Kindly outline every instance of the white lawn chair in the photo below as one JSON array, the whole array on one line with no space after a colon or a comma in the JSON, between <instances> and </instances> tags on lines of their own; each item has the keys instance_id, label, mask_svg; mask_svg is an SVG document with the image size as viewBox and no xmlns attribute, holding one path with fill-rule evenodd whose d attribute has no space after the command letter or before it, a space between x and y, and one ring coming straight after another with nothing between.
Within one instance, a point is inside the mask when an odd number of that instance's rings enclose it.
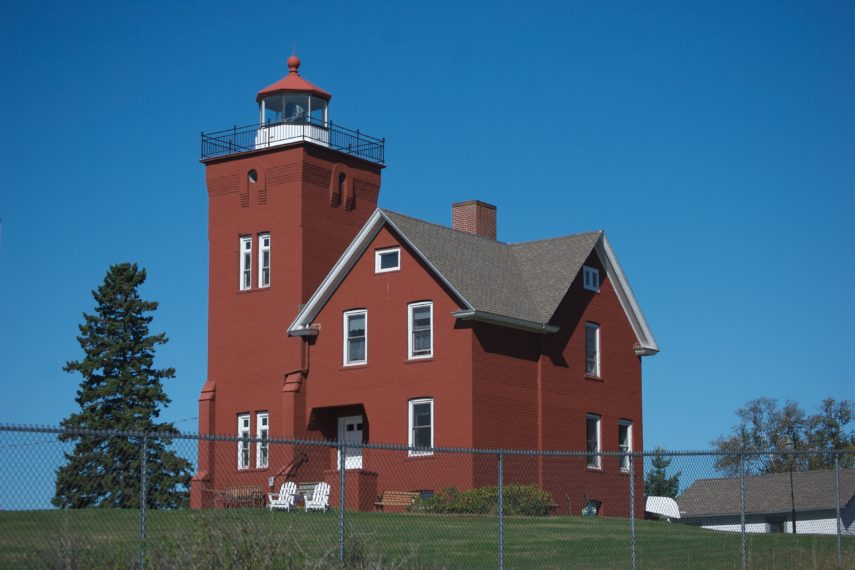
<instances>
[{"instance_id":1,"label":"white lawn chair","mask_svg":"<svg viewBox=\"0 0 855 570\"><path fill-rule=\"evenodd\" d=\"M268 506L269 510L282 509L288 511L292 510L295 506L295 499L297 488L296 483L292 481L284 482L278 494L270 493L268 494L269 500Z\"/></svg>"},{"instance_id":2,"label":"white lawn chair","mask_svg":"<svg viewBox=\"0 0 855 570\"><path fill-rule=\"evenodd\" d=\"M312 496L305 500L305 509L307 512L311 509L316 510L321 510L325 512L328 510L329 503L330 485L325 482L320 482L315 487Z\"/></svg>"}]
</instances>

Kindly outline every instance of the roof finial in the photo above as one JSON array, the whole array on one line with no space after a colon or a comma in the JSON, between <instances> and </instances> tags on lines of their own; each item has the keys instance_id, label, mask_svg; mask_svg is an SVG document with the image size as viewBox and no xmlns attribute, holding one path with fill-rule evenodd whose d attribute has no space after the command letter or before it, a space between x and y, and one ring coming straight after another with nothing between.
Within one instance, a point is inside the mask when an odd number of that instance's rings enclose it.
<instances>
[{"instance_id":1,"label":"roof finial","mask_svg":"<svg viewBox=\"0 0 855 570\"><path fill-rule=\"evenodd\" d=\"M287 63L289 69L289 73L299 75L299 69L301 62L299 58L296 54L296 41L294 41L292 49L292 55L288 58Z\"/></svg>"}]
</instances>

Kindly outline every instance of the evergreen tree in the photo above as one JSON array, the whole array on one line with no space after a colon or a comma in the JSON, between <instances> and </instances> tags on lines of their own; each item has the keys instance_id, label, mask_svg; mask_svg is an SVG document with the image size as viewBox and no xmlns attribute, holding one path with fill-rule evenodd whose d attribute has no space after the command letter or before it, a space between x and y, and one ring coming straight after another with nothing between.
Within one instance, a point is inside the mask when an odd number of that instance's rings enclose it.
<instances>
[{"instance_id":1,"label":"evergreen tree","mask_svg":"<svg viewBox=\"0 0 855 570\"><path fill-rule=\"evenodd\" d=\"M176 433L172 423L156 423L161 408L170 403L160 382L175 375L173 368L154 369L155 347L168 341L165 334L149 335L149 325L158 303L141 299L137 289L145 282L146 272L135 264L123 263L110 267L102 284L92 293L97 305L94 314L85 314L77 339L84 353L83 360L67 362L63 370L83 376L76 398L81 410L62 421L62 427L72 430L120 430L158 434L146 440L147 506L154 508L176 508L186 504L191 464L168 449L171 442L169 435ZM74 452L65 454L66 463L57 470L56 489L53 505L63 508L107 507L140 508L142 437L90 435L70 432L60 435L61 440L75 442Z\"/></svg>"},{"instance_id":2,"label":"evergreen tree","mask_svg":"<svg viewBox=\"0 0 855 570\"><path fill-rule=\"evenodd\" d=\"M672 459L664 456L664 449L657 447L654 451L654 455L651 462L652 470L649 471L645 479L644 488L645 495L650 496L658 496L675 498L679 494L681 471L677 471L670 478L667 474L667 469L671 465Z\"/></svg>"}]
</instances>

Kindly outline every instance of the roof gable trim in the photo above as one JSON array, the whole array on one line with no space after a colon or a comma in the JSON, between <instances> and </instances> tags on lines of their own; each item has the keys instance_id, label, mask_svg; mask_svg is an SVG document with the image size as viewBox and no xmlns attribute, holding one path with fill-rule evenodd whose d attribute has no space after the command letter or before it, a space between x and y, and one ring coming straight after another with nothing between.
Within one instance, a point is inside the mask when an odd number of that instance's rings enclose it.
<instances>
[{"instance_id":1,"label":"roof gable trim","mask_svg":"<svg viewBox=\"0 0 855 570\"><path fill-rule=\"evenodd\" d=\"M294 320L288 327L288 335L293 336L314 336L318 334L318 329L312 326L314 320L361 257L384 225L388 225L405 245L421 260L425 263L437 278L459 299L466 309L472 310L472 306L419 250L407 237L385 214L381 209L376 209L310 298L306 304L302 307Z\"/></svg>"},{"instance_id":2,"label":"roof gable trim","mask_svg":"<svg viewBox=\"0 0 855 570\"><path fill-rule=\"evenodd\" d=\"M640 356L647 356L656 354L660 350L628 282L622 270L615 254L605 234L603 233L594 248L605 268L608 278L612 283L621 305L629 321L638 341L638 345L635 349L635 353Z\"/></svg>"}]
</instances>

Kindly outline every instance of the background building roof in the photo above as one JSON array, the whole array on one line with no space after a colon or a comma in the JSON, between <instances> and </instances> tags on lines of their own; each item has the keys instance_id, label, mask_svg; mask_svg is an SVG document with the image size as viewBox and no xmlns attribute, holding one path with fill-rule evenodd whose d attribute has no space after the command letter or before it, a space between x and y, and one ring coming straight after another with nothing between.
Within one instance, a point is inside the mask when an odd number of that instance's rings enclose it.
<instances>
[{"instance_id":1,"label":"background building roof","mask_svg":"<svg viewBox=\"0 0 855 570\"><path fill-rule=\"evenodd\" d=\"M682 518L691 517L740 514L739 477L697 480L677 499ZM745 508L747 513L785 513L791 511L790 476L789 472L745 477ZM804 472L793 472L793 488L796 510L802 511L835 509L835 472L830 469ZM843 508L855 495L855 469L840 469L840 503Z\"/></svg>"}]
</instances>

